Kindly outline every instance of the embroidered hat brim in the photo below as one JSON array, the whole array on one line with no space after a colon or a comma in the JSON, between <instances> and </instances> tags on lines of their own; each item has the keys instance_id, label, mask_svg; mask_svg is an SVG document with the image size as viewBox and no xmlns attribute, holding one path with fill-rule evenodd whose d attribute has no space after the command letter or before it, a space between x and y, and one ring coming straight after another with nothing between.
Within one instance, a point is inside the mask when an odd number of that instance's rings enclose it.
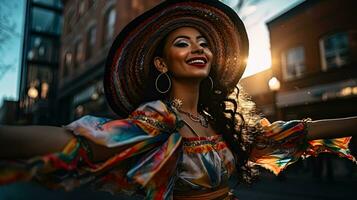
<instances>
[{"instance_id":1,"label":"embroidered hat brim","mask_svg":"<svg viewBox=\"0 0 357 200\"><path fill-rule=\"evenodd\" d=\"M217 0L167 0L137 17L126 26L124 28L115 39L111 47L107 58L104 79L104 87L107 100L113 111L119 115L125 117L130 113L138 106L143 103L143 98L147 84L145 83L149 74L150 67L152 66L154 54L159 44L167 34L178 28L187 26L194 27L200 31L207 39L210 44L210 48L215 56L212 65L212 69L217 76L216 80L220 82L220 85L229 88L235 87L242 75L245 69L248 52L248 39L244 25L234 10L228 6Z\"/></svg>"}]
</instances>

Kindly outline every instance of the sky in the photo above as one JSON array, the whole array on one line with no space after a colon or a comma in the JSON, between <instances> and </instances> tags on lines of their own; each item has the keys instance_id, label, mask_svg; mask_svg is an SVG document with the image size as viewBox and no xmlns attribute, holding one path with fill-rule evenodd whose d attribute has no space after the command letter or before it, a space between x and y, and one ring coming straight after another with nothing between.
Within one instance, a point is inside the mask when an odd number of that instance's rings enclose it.
<instances>
[{"instance_id":1,"label":"sky","mask_svg":"<svg viewBox=\"0 0 357 200\"><path fill-rule=\"evenodd\" d=\"M242 0L245 2L242 7L238 12L238 14L242 19L246 27L248 35L249 41L249 56L248 60L247 67L243 76L244 77L250 76L254 74L267 69L271 67L271 57L270 48L269 33L267 27L265 23L275 18L304 1L305 0ZM232 7L238 3L238 0L222 0L223 2Z\"/></svg>"},{"instance_id":2,"label":"sky","mask_svg":"<svg viewBox=\"0 0 357 200\"><path fill-rule=\"evenodd\" d=\"M304 0L245 0L243 6L238 13L246 26L248 34L250 46L248 62L248 65L244 74L243 77L246 77L269 68L271 67L271 58L270 51L269 34L265 23L270 20L283 13L287 10L302 2ZM21 51L23 34L24 16L24 6L25 0L18 0L14 1L8 0L0 0L0 26L4 24L5 16L9 22L13 25L15 34L6 35L6 40L1 40L4 30L0 28L0 64L10 65L9 69L2 77L2 70L0 66L0 108L4 99L18 100L18 95ZM238 0L222 0L222 1L233 8L238 2Z\"/></svg>"},{"instance_id":3,"label":"sky","mask_svg":"<svg viewBox=\"0 0 357 200\"><path fill-rule=\"evenodd\" d=\"M24 0L0 0L0 55L1 60L0 61L0 106L2 105L2 101L4 98L7 99L18 100L19 77L21 48L22 48L23 29L24 13ZM4 65L9 65L6 68L6 72L3 76L4 69Z\"/></svg>"}]
</instances>

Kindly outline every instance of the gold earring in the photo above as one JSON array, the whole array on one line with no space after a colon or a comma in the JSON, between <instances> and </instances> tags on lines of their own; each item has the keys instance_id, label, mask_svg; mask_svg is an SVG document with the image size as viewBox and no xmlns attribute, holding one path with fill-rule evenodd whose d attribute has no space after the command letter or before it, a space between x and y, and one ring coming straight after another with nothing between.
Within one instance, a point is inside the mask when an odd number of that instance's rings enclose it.
<instances>
[{"instance_id":1,"label":"gold earring","mask_svg":"<svg viewBox=\"0 0 357 200\"><path fill-rule=\"evenodd\" d=\"M155 85L156 89L159 93L164 94L168 92L171 88L171 80L167 73L165 72L161 72L163 73L160 73L157 77L155 81ZM168 81L168 88L165 90L160 90L158 86L158 82L160 78L162 75L165 75Z\"/></svg>"}]
</instances>

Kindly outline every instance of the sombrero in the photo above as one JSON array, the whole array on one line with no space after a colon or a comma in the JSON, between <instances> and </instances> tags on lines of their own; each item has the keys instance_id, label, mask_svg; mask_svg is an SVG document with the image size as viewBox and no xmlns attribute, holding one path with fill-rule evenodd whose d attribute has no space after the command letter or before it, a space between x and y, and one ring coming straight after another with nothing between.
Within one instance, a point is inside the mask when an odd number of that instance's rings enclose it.
<instances>
[{"instance_id":1,"label":"sombrero","mask_svg":"<svg viewBox=\"0 0 357 200\"><path fill-rule=\"evenodd\" d=\"M218 0L167 0L139 16L129 23L119 34L115 39L111 47L107 58L104 79L104 87L107 100L113 111L120 116L125 117L144 101L143 97L145 92L150 68L152 65L154 53L160 42L167 34L180 27L187 26L195 27L206 37L215 56L212 64L212 68L218 76L215 80L222 86L229 88L233 88L237 84L243 73L246 65L246 59L248 55L248 39L244 25L234 10Z\"/></svg>"}]
</instances>

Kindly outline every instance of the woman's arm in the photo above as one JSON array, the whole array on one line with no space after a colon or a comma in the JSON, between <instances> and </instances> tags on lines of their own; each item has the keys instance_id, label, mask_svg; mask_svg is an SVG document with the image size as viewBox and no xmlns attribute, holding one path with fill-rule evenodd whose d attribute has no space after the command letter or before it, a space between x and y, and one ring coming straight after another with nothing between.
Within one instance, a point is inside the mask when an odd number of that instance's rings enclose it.
<instances>
[{"instance_id":1,"label":"woman's arm","mask_svg":"<svg viewBox=\"0 0 357 200\"><path fill-rule=\"evenodd\" d=\"M35 156L44 155L49 153L58 152L62 150L65 146L74 136L64 129L60 127L42 126L0 126L0 158L29 158Z\"/></svg>"},{"instance_id":2,"label":"woman's arm","mask_svg":"<svg viewBox=\"0 0 357 200\"><path fill-rule=\"evenodd\" d=\"M357 117L347 117L349 118L328 119L312 121L307 123L307 136L308 140L325 139L338 138L350 136L357 136Z\"/></svg>"},{"instance_id":3,"label":"woman's arm","mask_svg":"<svg viewBox=\"0 0 357 200\"><path fill-rule=\"evenodd\" d=\"M68 142L75 137L75 136L65 129L61 127L45 126L0 126L0 158L13 159L24 159L62 151ZM124 147L110 148L93 143L95 142L88 141L89 144L92 149L94 162L98 161L102 161L107 159L119 152Z\"/></svg>"}]
</instances>

